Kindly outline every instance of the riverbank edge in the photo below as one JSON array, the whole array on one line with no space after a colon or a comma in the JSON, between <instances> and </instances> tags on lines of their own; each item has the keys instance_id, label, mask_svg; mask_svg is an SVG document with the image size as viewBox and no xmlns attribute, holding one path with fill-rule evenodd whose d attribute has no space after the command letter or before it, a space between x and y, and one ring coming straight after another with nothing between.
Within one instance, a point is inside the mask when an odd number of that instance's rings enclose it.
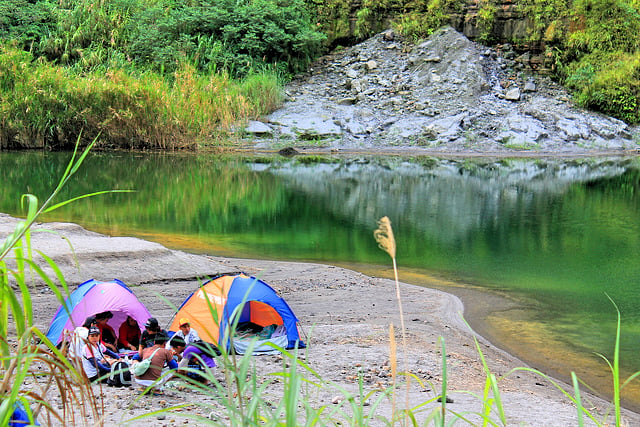
<instances>
[{"instance_id":1,"label":"riverbank edge","mask_svg":"<svg viewBox=\"0 0 640 427\"><path fill-rule=\"evenodd\" d=\"M272 149L256 148L250 145L245 145L229 148L223 151L230 153L261 155L282 155L286 157L311 155L318 156L328 155L347 156L361 156L432 157L446 159L462 159L466 158L487 159L529 158L534 159L570 159L604 157L640 157L640 149L610 150L560 151L534 151L506 150L502 151L488 150L455 152L424 148L411 147L393 148L365 148L361 149L302 146L295 145L291 146L284 144L282 148Z\"/></svg>"},{"instance_id":2,"label":"riverbank edge","mask_svg":"<svg viewBox=\"0 0 640 427\"><path fill-rule=\"evenodd\" d=\"M357 387L352 377L354 369L376 369L388 362L388 325L393 322L398 330L400 324L394 297L395 284L390 280L372 277L350 270L329 265L241 259L189 254L181 251L170 250L159 244L131 237L112 237L88 231L77 225L68 223L49 223L34 225L33 245L55 260L71 287L91 278L106 280L116 277L131 285L138 296L164 324L173 313L157 297L158 293L178 305L197 285L199 278L230 271L244 271L266 281L284 297L299 318L309 344L307 359L323 377L348 389ZM480 410L477 399L471 399L465 391L482 395L485 377L473 340L474 335L478 339L491 371L499 377L526 364L473 333L464 323L461 316L463 306L460 299L449 293L402 283L401 288L408 335L411 339L407 353L407 363L410 371L427 383L438 386L441 370L438 344L440 336L445 339L448 359L449 390L454 402L453 411ZM576 410L565 395L540 376L522 371L501 380L502 398L510 424L521 423L528 425L553 424L576 425ZM45 292L34 292L33 300L36 325L45 330L58 304ZM589 402L593 411L611 421L612 410L606 401L591 395ZM0 239L9 234L20 220L0 213ZM426 400L425 387L413 387L410 402L418 404ZM127 413L133 416L154 409L152 401L150 406L134 408ZM624 411L626 419L633 424L640 422L640 414ZM68 241L74 247L78 267L71 255ZM106 391L104 399L122 398ZM117 423L115 416L123 417L121 412L106 419ZM388 407L381 405L380 411L390 411ZM55 233L36 233L46 229Z\"/></svg>"}]
</instances>

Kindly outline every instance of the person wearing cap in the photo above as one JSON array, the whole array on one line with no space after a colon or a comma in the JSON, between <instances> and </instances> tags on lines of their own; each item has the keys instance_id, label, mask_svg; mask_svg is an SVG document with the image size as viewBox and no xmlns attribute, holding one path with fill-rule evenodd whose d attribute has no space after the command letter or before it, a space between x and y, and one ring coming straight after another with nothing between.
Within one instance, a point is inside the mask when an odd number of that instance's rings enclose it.
<instances>
[{"instance_id":1,"label":"person wearing cap","mask_svg":"<svg viewBox=\"0 0 640 427\"><path fill-rule=\"evenodd\" d=\"M180 330L175 333L175 337L176 336L183 338L187 346L191 343L201 341L200 337L195 329L191 328L189 319L185 318L179 318L179 328Z\"/></svg>"},{"instance_id":2,"label":"person wearing cap","mask_svg":"<svg viewBox=\"0 0 640 427\"><path fill-rule=\"evenodd\" d=\"M142 360L151 357L151 365L144 374L134 377L135 382L139 385L146 388L154 385L153 394L162 394L162 385L173 375L170 373L163 375L163 370L166 365L171 370L175 370L178 366L177 362L173 359L173 352L165 347L169 338L166 332L162 331L158 331L154 336L154 346L142 349Z\"/></svg>"},{"instance_id":3,"label":"person wearing cap","mask_svg":"<svg viewBox=\"0 0 640 427\"><path fill-rule=\"evenodd\" d=\"M147 320L144 326L145 326L145 331L143 331L140 339L140 343L138 349L138 358L142 358L142 353L143 349L148 348L154 346L155 335L160 332L166 332L160 327L157 319L152 317Z\"/></svg>"},{"instance_id":4,"label":"person wearing cap","mask_svg":"<svg viewBox=\"0 0 640 427\"><path fill-rule=\"evenodd\" d=\"M118 355L104 346L100 341L100 332L99 328L95 326L90 326L88 333L87 343L82 352L82 362L84 371L91 382L94 382L104 375L105 377L100 381L105 383L107 378L105 375L111 372L111 364L121 359Z\"/></svg>"}]
</instances>

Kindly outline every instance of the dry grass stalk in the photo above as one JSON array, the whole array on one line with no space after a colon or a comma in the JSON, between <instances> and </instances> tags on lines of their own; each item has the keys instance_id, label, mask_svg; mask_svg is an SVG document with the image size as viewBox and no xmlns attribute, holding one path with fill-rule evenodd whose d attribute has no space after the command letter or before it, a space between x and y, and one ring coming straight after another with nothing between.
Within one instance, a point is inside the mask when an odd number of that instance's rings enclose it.
<instances>
[{"instance_id":1,"label":"dry grass stalk","mask_svg":"<svg viewBox=\"0 0 640 427\"><path fill-rule=\"evenodd\" d=\"M392 388L395 389L397 377L397 350L395 338L395 333L393 324L390 324L389 327L390 351L390 364L392 380ZM396 406L395 392L392 395L392 419L395 418Z\"/></svg>"},{"instance_id":2,"label":"dry grass stalk","mask_svg":"<svg viewBox=\"0 0 640 427\"><path fill-rule=\"evenodd\" d=\"M404 355L404 370L407 375L406 394L406 409L409 409L410 378L408 374L407 349L406 331L401 298L396 259L396 244L390 220L386 215L377 222L378 227L374 232L374 237L380 248L389 254L392 259L396 289L396 296L398 304L401 326L403 351Z\"/></svg>"}]
</instances>

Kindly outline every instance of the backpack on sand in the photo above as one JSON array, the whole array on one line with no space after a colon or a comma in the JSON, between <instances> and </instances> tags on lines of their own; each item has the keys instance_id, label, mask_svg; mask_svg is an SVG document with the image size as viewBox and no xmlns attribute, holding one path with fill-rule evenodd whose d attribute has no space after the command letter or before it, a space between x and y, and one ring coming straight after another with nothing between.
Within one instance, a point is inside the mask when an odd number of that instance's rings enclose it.
<instances>
[{"instance_id":1,"label":"backpack on sand","mask_svg":"<svg viewBox=\"0 0 640 427\"><path fill-rule=\"evenodd\" d=\"M131 374L128 363L123 361L118 361L113 364L111 368L111 373L107 381L107 385L115 387L128 387L132 384L131 378Z\"/></svg>"}]
</instances>

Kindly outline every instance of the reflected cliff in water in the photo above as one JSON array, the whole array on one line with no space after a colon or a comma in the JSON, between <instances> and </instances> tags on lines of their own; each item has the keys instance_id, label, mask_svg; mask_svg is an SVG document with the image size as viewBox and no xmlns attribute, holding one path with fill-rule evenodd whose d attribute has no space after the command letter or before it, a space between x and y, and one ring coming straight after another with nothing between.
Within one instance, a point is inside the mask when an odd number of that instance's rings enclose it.
<instances>
[{"instance_id":1,"label":"reflected cliff in water","mask_svg":"<svg viewBox=\"0 0 640 427\"><path fill-rule=\"evenodd\" d=\"M635 161L586 160L580 161L508 160L494 162L476 161L429 160L425 161L382 160L378 159L304 165L295 162L253 165L253 170L274 175L281 179L291 191L305 193L311 200L322 199L326 210L336 216L368 228L383 214L402 222L403 226L424 233L426 237L445 244L455 244L476 232L519 217L526 220L528 215L543 214L550 204L562 202L562 197L574 187L611 179L619 179L631 168L637 167Z\"/></svg>"}]
</instances>

